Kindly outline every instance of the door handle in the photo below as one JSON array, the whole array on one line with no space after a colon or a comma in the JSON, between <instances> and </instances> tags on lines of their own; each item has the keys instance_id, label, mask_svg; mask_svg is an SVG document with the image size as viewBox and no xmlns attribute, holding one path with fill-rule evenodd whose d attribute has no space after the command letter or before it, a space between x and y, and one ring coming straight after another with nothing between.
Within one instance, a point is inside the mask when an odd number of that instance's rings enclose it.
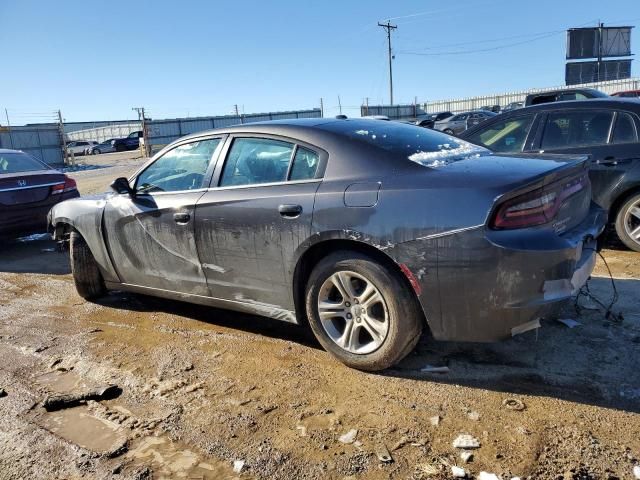
<instances>
[{"instance_id":1,"label":"door handle","mask_svg":"<svg viewBox=\"0 0 640 480\"><path fill-rule=\"evenodd\" d=\"M618 162L615 157L611 156L607 156L603 160L599 160L598 159L597 164L608 166L614 166L618 164Z\"/></svg>"},{"instance_id":2,"label":"door handle","mask_svg":"<svg viewBox=\"0 0 640 480\"><path fill-rule=\"evenodd\" d=\"M303 209L301 205L283 204L278 207L278 212L279 210L280 215L286 218L296 218L302 213Z\"/></svg>"},{"instance_id":3,"label":"door handle","mask_svg":"<svg viewBox=\"0 0 640 480\"><path fill-rule=\"evenodd\" d=\"M188 223L190 219L190 214L188 213L181 212L177 213L174 213L173 216L174 221L179 224L184 224Z\"/></svg>"}]
</instances>

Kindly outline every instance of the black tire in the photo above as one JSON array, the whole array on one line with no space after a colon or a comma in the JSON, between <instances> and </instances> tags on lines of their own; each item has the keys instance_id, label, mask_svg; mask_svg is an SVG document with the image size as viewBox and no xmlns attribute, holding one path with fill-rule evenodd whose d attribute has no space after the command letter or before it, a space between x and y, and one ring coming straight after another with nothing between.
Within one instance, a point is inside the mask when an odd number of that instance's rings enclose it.
<instances>
[{"instance_id":1,"label":"black tire","mask_svg":"<svg viewBox=\"0 0 640 480\"><path fill-rule=\"evenodd\" d=\"M102 296L106 291L104 281L97 264L91 251L83 238L79 233L72 231L70 237L70 263L76 289L79 295L88 300Z\"/></svg>"},{"instance_id":2,"label":"black tire","mask_svg":"<svg viewBox=\"0 0 640 480\"><path fill-rule=\"evenodd\" d=\"M618 210L615 221L615 228L617 235L624 245L633 251L640 252L640 235L636 238L630 235L629 230L633 231L636 228L640 228L640 218L639 218L631 213L632 209L635 213L640 207L640 193L637 193L625 200Z\"/></svg>"},{"instance_id":3,"label":"black tire","mask_svg":"<svg viewBox=\"0 0 640 480\"><path fill-rule=\"evenodd\" d=\"M96 148L96 149L93 150L93 153L94 155L101 154L101 151L100 150Z\"/></svg>"},{"instance_id":4,"label":"black tire","mask_svg":"<svg viewBox=\"0 0 640 480\"><path fill-rule=\"evenodd\" d=\"M347 366L357 369L369 371L378 371L395 365L413 350L419 340L423 326L423 315L414 294L401 275L385 265L361 253L349 251L338 251L322 259L313 270L307 282L305 304L310 326L317 339L326 350ZM373 351L366 353L354 353L338 345L330 336L320 320L318 309L318 303L324 284L337 272L350 272L363 277L377 289L386 305L387 333L379 346Z\"/></svg>"}]
</instances>

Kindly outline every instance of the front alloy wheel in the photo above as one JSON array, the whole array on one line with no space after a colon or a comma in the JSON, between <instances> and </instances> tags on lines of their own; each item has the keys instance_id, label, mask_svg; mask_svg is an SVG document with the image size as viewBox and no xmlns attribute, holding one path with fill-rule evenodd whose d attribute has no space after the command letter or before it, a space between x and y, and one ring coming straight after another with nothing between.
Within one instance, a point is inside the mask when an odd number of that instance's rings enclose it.
<instances>
[{"instance_id":1,"label":"front alloy wheel","mask_svg":"<svg viewBox=\"0 0 640 480\"><path fill-rule=\"evenodd\" d=\"M423 316L418 302L408 282L390 262L382 262L361 253L347 250L335 252L319 261L311 273L307 282L305 306L309 324L315 336L325 349L344 364L354 368L370 371L382 370L396 364L414 348L419 339L423 323Z\"/></svg>"}]
</instances>

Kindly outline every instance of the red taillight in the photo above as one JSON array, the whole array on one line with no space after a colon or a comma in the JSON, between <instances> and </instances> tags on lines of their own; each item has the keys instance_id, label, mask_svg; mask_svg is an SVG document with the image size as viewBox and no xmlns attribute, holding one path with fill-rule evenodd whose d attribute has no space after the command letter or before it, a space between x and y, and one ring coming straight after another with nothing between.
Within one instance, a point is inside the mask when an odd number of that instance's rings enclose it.
<instances>
[{"instance_id":1,"label":"red taillight","mask_svg":"<svg viewBox=\"0 0 640 480\"><path fill-rule=\"evenodd\" d=\"M564 179L544 187L506 201L499 206L491 222L491 228L498 229L510 229L530 227L547 223L553 219L566 199L582 190L589 182L587 174L567 180Z\"/></svg>"},{"instance_id":2,"label":"red taillight","mask_svg":"<svg viewBox=\"0 0 640 480\"><path fill-rule=\"evenodd\" d=\"M51 195L66 193L77 189L77 185L75 180L66 176L65 177L65 182L57 185L52 186L51 191Z\"/></svg>"}]
</instances>

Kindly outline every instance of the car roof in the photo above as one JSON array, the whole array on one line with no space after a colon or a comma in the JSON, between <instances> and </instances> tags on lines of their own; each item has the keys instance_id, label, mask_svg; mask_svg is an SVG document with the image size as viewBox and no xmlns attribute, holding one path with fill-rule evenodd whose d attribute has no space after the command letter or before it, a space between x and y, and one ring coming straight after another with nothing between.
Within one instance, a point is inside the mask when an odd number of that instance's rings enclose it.
<instances>
[{"instance_id":1,"label":"car roof","mask_svg":"<svg viewBox=\"0 0 640 480\"><path fill-rule=\"evenodd\" d=\"M332 123L344 123L345 127L345 132L359 125L369 125L373 122L381 122L382 120L370 118L337 119L333 118L306 118L304 119L292 119L264 121L233 125L212 130L204 131L188 135L180 138L180 141L187 139L213 134L246 133L256 133L296 137L295 136L302 133L321 132L328 135L330 133L315 127Z\"/></svg>"},{"instance_id":2,"label":"car roof","mask_svg":"<svg viewBox=\"0 0 640 480\"><path fill-rule=\"evenodd\" d=\"M504 115L512 115L525 113L530 111L549 110L559 110L569 108L606 108L617 109L625 107L632 107L632 109L640 109L640 101L627 98L607 97L609 98L596 98L584 100L576 100L556 102L551 102L524 107L514 111L505 113Z\"/></svg>"}]
</instances>

